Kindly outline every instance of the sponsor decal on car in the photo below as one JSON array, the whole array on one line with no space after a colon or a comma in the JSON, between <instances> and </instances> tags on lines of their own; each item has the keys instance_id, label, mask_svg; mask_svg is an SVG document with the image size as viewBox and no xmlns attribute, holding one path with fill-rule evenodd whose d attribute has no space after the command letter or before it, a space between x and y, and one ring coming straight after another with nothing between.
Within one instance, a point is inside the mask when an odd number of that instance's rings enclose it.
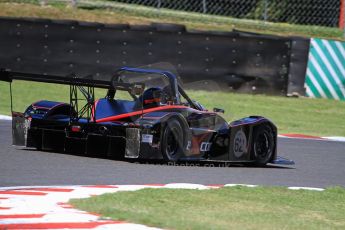
<instances>
[{"instance_id":1,"label":"sponsor decal on car","mask_svg":"<svg viewBox=\"0 0 345 230\"><path fill-rule=\"evenodd\" d=\"M207 151L210 151L212 144L211 142L202 142L200 146L200 151L205 151L203 152Z\"/></svg>"},{"instance_id":2,"label":"sponsor decal on car","mask_svg":"<svg viewBox=\"0 0 345 230\"><path fill-rule=\"evenodd\" d=\"M142 143L147 143L152 144L153 140L153 135L149 134L142 134Z\"/></svg>"}]
</instances>

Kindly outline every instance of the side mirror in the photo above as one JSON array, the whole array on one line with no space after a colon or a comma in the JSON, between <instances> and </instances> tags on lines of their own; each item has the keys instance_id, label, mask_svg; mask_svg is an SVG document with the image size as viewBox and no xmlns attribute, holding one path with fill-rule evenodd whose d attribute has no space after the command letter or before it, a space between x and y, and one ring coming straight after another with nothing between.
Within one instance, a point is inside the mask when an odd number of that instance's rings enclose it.
<instances>
[{"instance_id":1,"label":"side mirror","mask_svg":"<svg viewBox=\"0 0 345 230\"><path fill-rule=\"evenodd\" d=\"M203 105L198 102L194 100L193 99L193 103L197 106L197 108L202 111L207 111L207 110Z\"/></svg>"},{"instance_id":2,"label":"side mirror","mask_svg":"<svg viewBox=\"0 0 345 230\"><path fill-rule=\"evenodd\" d=\"M213 112L219 113L223 113L224 115L225 111L224 109L217 108L213 108Z\"/></svg>"}]
</instances>

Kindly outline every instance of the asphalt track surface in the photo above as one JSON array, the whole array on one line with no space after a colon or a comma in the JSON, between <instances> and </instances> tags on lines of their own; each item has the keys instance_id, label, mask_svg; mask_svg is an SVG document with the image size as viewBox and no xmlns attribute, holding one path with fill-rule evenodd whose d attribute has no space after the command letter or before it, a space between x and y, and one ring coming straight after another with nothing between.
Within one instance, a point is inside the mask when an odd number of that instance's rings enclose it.
<instances>
[{"instance_id":1,"label":"asphalt track surface","mask_svg":"<svg viewBox=\"0 0 345 230\"><path fill-rule=\"evenodd\" d=\"M280 156L286 157L294 160L297 164L292 167L274 167L260 168L217 165L213 167L205 166L191 167L171 165L141 164L113 160L101 159L55 153L19 149L11 145L11 136L10 121L0 121L0 187L14 186L61 185L129 184L155 184L178 183L217 184L226 184L230 183L239 184L273 185L284 186L301 186L316 187L345 186L345 142L287 139L280 138L278 142L278 151Z\"/></svg>"}]
</instances>

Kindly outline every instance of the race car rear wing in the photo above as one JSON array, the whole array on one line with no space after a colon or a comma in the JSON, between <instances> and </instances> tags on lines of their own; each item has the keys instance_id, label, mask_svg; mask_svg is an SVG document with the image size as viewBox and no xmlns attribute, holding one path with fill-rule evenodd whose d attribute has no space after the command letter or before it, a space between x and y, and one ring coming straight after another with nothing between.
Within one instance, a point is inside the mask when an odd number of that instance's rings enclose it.
<instances>
[{"instance_id":1,"label":"race car rear wing","mask_svg":"<svg viewBox=\"0 0 345 230\"><path fill-rule=\"evenodd\" d=\"M11 87L12 80L18 80L38 82L68 85L70 86L70 104L74 112L71 112L70 121L77 121L81 118L86 116L87 120L91 121L96 119L92 115L92 108L94 105L94 88L99 88L108 89L110 91L119 90L128 91L132 95L137 95L142 93L146 85L142 83L127 83L92 79L92 76L87 76L83 78L79 78L74 74L72 74L65 76L48 75L31 73L16 72L4 69L0 69L0 81L10 82L11 113L13 113L12 93ZM84 95L85 99L78 99L78 90ZM81 107L78 106L78 104L81 100L85 100L85 105Z\"/></svg>"},{"instance_id":2,"label":"race car rear wing","mask_svg":"<svg viewBox=\"0 0 345 230\"><path fill-rule=\"evenodd\" d=\"M110 89L114 88L121 90L130 90L135 86L132 84L119 82L115 84L110 81L98 80L92 79L92 76L89 76L82 78L77 77L75 74L70 74L66 76L47 75L31 73L15 72L3 69L0 69L0 81L10 82L10 83L14 80L35 81L33 82L52 83L57 84L72 85L90 87Z\"/></svg>"}]
</instances>

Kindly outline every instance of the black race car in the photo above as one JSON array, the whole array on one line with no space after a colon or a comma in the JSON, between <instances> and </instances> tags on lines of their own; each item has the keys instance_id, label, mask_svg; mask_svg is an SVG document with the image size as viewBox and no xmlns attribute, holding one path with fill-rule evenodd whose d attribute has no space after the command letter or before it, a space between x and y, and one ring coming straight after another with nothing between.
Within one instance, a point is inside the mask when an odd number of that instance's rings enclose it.
<instances>
[{"instance_id":1,"label":"black race car","mask_svg":"<svg viewBox=\"0 0 345 230\"><path fill-rule=\"evenodd\" d=\"M56 102L44 100L33 103L23 113L17 112L12 112L13 120L13 144L16 145L36 148L40 150L62 152L92 156L106 157L116 159L162 159L168 161L218 161L245 163L261 166L271 163L277 163L277 128L270 120L259 116L251 116L229 123L220 116L222 109L207 110L199 103L190 99L179 83L178 79L172 72L158 69L136 68L123 67L110 81L94 80L86 78L52 76L13 72L2 70L0 76L0 80L11 82L15 79L32 81L36 81L70 85L70 103ZM108 90L105 98L94 99L94 88L103 88ZM84 105L80 106L79 94L83 94Z\"/></svg>"}]
</instances>

